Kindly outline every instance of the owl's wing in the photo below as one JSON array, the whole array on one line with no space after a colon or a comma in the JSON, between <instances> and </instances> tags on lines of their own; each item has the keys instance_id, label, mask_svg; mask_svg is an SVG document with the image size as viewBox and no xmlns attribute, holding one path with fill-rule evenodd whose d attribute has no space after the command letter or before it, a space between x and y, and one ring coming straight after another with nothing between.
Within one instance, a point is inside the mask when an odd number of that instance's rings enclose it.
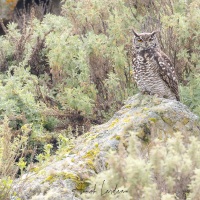
<instances>
[{"instance_id":1,"label":"owl's wing","mask_svg":"<svg viewBox=\"0 0 200 200\"><path fill-rule=\"evenodd\" d=\"M138 81L137 71L136 68L137 64L136 53L133 49L132 52L132 61L133 71L133 75L136 82Z\"/></svg>"},{"instance_id":2,"label":"owl's wing","mask_svg":"<svg viewBox=\"0 0 200 200\"><path fill-rule=\"evenodd\" d=\"M159 72L161 76L161 77L167 84L171 90L175 95L177 100L180 101L179 93L178 88L178 81L174 67L170 60L167 56L167 55L160 51L156 54L155 59L159 67Z\"/></svg>"}]
</instances>

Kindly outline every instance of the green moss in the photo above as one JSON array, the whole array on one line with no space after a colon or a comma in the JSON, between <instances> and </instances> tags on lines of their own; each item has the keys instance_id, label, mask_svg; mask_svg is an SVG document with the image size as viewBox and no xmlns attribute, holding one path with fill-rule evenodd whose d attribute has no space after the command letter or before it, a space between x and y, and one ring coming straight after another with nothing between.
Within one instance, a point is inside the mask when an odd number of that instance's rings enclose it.
<instances>
[{"instance_id":1,"label":"green moss","mask_svg":"<svg viewBox=\"0 0 200 200\"><path fill-rule=\"evenodd\" d=\"M150 109L146 107L145 108L144 106L143 111L148 111Z\"/></svg>"},{"instance_id":2,"label":"green moss","mask_svg":"<svg viewBox=\"0 0 200 200\"><path fill-rule=\"evenodd\" d=\"M39 167L34 167L29 170L32 172L36 172L37 174L40 170L40 168Z\"/></svg>"},{"instance_id":3,"label":"green moss","mask_svg":"<svg viewBox=\"0 0 200 200\"><path fill-rule=\"evenodd\" d=\"M83 157L84 158L94 159L98 154L99 154L100 150L98 146L93 149L88 151Z\"/></svg>"},{"instance_id":4,"label":"green moss","mask_svg":"<svg viewBox=\"0 0 200 200\"><path fill-rule=\"evenodd\" d=\"M59 175L62 177L64 178L62 179L70 179L74 182L76 183L76 189L79 190L86 190L84 189L88 186L87 179L85 180L81 180L81 179L78 175L70 173L63 172Z\"/></svg>"},{"instance_id":5,"label":"green moss","mask_svg":"<svg viewBox=\"0 0 200 200\"><path fill-rule=\"evenodd\" d=\"M131 108L133 106L130 104L128 104L123 107L127 108Z\"/></svg>"},{"instance_id":6,"label":"green moss","mask_svg":"<svg viewBox=\"0 0 200 200\"><path fill-rule=\"evenodd\" d=\"M53 183L56 179L56 176L53 174L49 175L45 180L45 182Z\"/></svg>"},{"instance_id":7,"label":"green moss","mask_svg":"<svg viewBox=\"0 0 200 200\"><path fill-rule=\"evenodd\" d=\"M115 138L116 140L120 140L122 138L118 135L116 135Z\"/></svg>"},{"instance_id":8,"label":"green moss","mask_svg":"<svg viewBox=\"0 0 200 200\"><path fill-rule=\"evenodd\" d=\"M89 168L95 171L95 165L93 160L89 159L87 159L86 163Z\"/></svg>"},{"instance_id":9,"label":"green moss","mask_svg":"<svg viewBox=\"0 0 200 200\"><path fill-rule=\"evenodd\" d=\"M189 119L188 118L184 118L182 121L182 122L185 126L189 121Z\"/></svg>"},{"instance_id":10,"label":"green moss","mask_svg":"<svg viewBox=\"0 0 200 200\"><path fill-rule=\"evenodd\" d=\"M159 120L155 118L149 118L149 121L151 121L155 123L155 122Z\"/></svg>"},{"instance_id":11,"label":"green moss","mask_svg":"<svg viewBox=\"0 0 200 200\"><path fill-rule=\"evenodd\" d=\"M100 145L97 143L95 143L95 147L98 147Z\"/></svg>"},{"instance_id":12,"label":"green moss","mask_svg":"<svg viewBox=\"0 0 200 200\"><path fill-rule=\"evenodd\" d=\"M170 125L173 125L173 121L169 118L164 116L162 116L163 121Z\"/></svg>"},{"instance_id":13,"label":"green moss","mask_svg":"<svg viewBox=\"0 0 200 200\"><path fill-rule=\"evenodd\" d=\"M99 135L95 134L90 134L92 135L88 136L87 141L90 141L96 139L96 137Z\"/></svg>"},{"instance_id":14,"label":"green moss","mask_svg":"<svg viewBox=\"0 0 200 200\"><path fill-rule=\"evenodd\" d=\"M69 179L73 181L76 185L76 190L85 190L85 189L88 185L87 179L83 180L77 175L72 173L62 172L58 172L60 173L55 173L48 176L45 180L46 181L52 183L57 180L59 179L63 179L64 180Z\"/></svg>"},{"instance_id":15,"label":"green moss","mask_svg":"<svg viewBox=\"0 0 200 200\"><path fill-rule=\"evenodd\" d=\"M86 181L79 181L76 185L76 189L80 191L84 191L88 186L90 184Z\"/></svg>"},{"instance_id":16,"label":"green moss","mask_svg":"<svg viewBox=\"0 0 200 200\"><path fill-rule=\"evenodd\" d=\"M94 161L97 156L99 153L100 151L98 143L96 146L95 144L95 148L92 148L94 149L88 151L82 158L86 159L86 163L90 169L95 170L95 168Z\"/></svg>"},{"instance_id":17,"label":"green moss","mask_svg":"<svg viewBox=\"0 0 200 200\"><path fill-rule=\"evenodd\" d=\"M62 172L58 175L64 179L70 179L75 181L80 180L79 176L78 176L75 174L64 172Z\"/></svg>"}]
</instances>

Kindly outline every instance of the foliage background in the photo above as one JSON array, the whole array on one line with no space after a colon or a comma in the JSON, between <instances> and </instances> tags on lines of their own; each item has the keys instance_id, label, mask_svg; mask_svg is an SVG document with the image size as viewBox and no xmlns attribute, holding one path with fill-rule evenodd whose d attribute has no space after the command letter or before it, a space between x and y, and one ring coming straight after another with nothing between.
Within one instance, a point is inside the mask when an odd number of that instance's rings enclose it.
<instances>
[{"instance_id":1,"label":"foliage background","mask_svg":"<svg viewBox=\"0 0 200 200\"><path fill-rule=\"evenodd\" d=\"M64 129L66 134L78 135L88 130L91 125L103 123L110 118L114 112L122 106L124 100L137 92L136 84L133 79L131 62L132 40L132 28L139 32L160 29L158 36L162 49L171 59L176 69L180 83L181 101L190 107L193 112L200 116L200 57L200 28L199 24L200 14L200 0L158 0L154 1L148 0L141 1L129 0L71 0L65 0L62 4L62 10L60 15L54 15L45 10L48 6L43 7L33 6L30 10L25 9L13 17L13 21L6 27L1 23L5 33L0 39L0 118L5 127L4 118L9 125L10 142L12 143L12 137L21 135L25 132L29 134L29 146L27 150L26 159L30 158L34 148L40 153L46 143L52 143L56 150L59 132Z\"/></svg>"}]
</instances>

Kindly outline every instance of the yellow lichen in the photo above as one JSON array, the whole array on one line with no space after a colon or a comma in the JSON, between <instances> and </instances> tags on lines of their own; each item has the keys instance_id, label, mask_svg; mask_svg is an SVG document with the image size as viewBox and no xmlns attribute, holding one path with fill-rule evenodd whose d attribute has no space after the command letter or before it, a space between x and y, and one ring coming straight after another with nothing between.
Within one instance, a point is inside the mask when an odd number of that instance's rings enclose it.
<instances>
[{"instance_id":1,"label":"yellow lichen","mask_svg":"<svg viewBox=\"0 0 200 200\"><path fill-rule=\"evenodd\" d=\"M165 122L170 125L174 124L173 123L173 122L170 118L163 116L162 118L164 122Z\"/></svg>"},{"instance_id":2,"label":"yellow lichen","mask_svg":"<svg viewBox=\"0 0 200 200\"><path fill-rule=\"evenodd\" d=\"M65 172L61 172L60 174L59 172L59 177L62 177L64 179L70 179L76 181L80 180L80 177L78 175L70 173Z\"/></svg>"},{"instance_id":3,"label":"yellow lichen","mask_svg":"<svg viewBox=\"0 0 200 200\"><path fill-rule=\"evenodd\" d=\"M116 140L120 140L122 138L118 135L116 135L115 138Z\"/></svg>"},{"instance_id":4,"label":"yellow lichen","mask_svg":"<svg viewBox=\"0 0 200 200\"><path fill-rule=\"evenodd\" d=\"M45 180L45 182L53 183L56 179L56 178L55 174L52 174L48 176Z\"/></svg>"},{"instance_id":5,"label":"yellow lichen","mask_svg":"<svg viewBox=\"0 0 200 200\"><path fill-rule=\"evenodd\" d=\"M95 143L95 147L98 147L100 145L97 143Z\"/></svg>"},{"instance_id":6,"label":"yellow lichen","mask_svg":"<svg viewBox=\"0 0 200 200\"><path fill-rule=\"evenodd\" d=\"M182 122L185 126L189 121L189 119L188 118L184 118L182 121Z\"/></svg>"},{"instance_id":7,"label":"yellow lichen","mask_svg":"<svg viewBox=\"0 0 200 200\"><path fill-rule=\"evenodd\" d=\"M82 158L86 159L86 163L89 167L91 169L95 170L94 161L97 156L99 153L100 152L99 145L95 145L95 149L94 147L93 149L88 151Z\"/></svg>"},{"instance_id":8,"label":"yellow lichen","mask_svg":"<svg viewBox=\"0 0 200 200\"><path fill-rule=\"evenodd\" d=\"M128 104L123 107L127 108L131 108L133 106L130 104Z\"/></svg>"},{"instance_id":9,"label":"yellow lichen","mask_svg":"<svg viewBox=\"0 0 200 200\"><path fill-rule=\"evenodd\" d=\"M34 167L29 170L32 172L36 172L36 173L40 171L40 168L38 167Z\"/></svg>"},{"instance_id":10,"label":"yellow lichen","mask_svg":"<svg viewBox=\"0 0 200 200\"><path fill-rule=\"evenodd\" d=\"M95 170L95 166L93 160L89 159L88 158L86 162L88 166L88 167L93 170Z\"/></svg>"},{"instance_id":11,"label":"yellow lichen","mask_svg":"<svg viewBox=\"0 0 200 200\"><path fill-rule=\"evenodd\" d=\"M84 190L88 185L87 181L86 183L87 180L81 180L81 179L78 175L70 173L62 172L61 175L64 179L70 179L76 183L76 189L79 190Z\"/></svg>"},{"instance_id":12,"label":"yellow lichen","mask_svg":"<svg viewBox=\"0 0 200 200\"><path fill-rule=\"evenodd\" d=\"M84 190L88 185L87 180L81 180L81 178L77 175L72 173L62 172L57 172L59 173L54 173L48 176L48 177L44 180L49 182L51 183L57 180L58 179L64 179L62 180L68 179L72 180L75 184L76 185L76 189L79 190Z\"/></svg>"},{"instance_id":13,"label":"yellow lichen","mask_svg":"<svg viewBox=\"0 0 200 200\"><path fill-rule=\"evenodd\" d=\"M94 135L90 135L87 139L87 141L90 141L96 139L96 137L99 135L95 134L92 134Z\"/></svg>"},{"instance_id":14,"label":"yellow lichen","mask_svg":"<svg viewBox=\"0 0 200 200\"><path fill-rule=\"evenodd\" d=\"M119 121L119 119L115 119L110 125L109 127L110 129L114 127Z\"/></svg>"},{"instance_id":15,"label":"yellow lichen","mask_svg":"<svg viewBox=\"0 0 200 200\"><path fill-rule=\"evenodd\" d=\"M126 118L122 121L126 123L130 122L130 116L129 118Z\"/></svg>"},{"instance_id":16,"label":"yellow lichen","mask_svg":"<svg viewBox=\"0 0 200 200\"><path fill-rule=\"evenodd\" d=\"M89 183L88 184L87 180L83 181L79 181L76 185L76 190L83 191L88 187Z\"/></svg>"},{"instance_id":17,"label":"yellow lichen","mask_svg":"<svg viewBox=\"0 0 200 200\"><path fill-rule=\"evenodd\" d=\"M83 158L87 158L94 159L95 158L98 153L99 155L100 150L98 146L93 149L88 151L83 157Z\"/></svg>"}]
</instances>

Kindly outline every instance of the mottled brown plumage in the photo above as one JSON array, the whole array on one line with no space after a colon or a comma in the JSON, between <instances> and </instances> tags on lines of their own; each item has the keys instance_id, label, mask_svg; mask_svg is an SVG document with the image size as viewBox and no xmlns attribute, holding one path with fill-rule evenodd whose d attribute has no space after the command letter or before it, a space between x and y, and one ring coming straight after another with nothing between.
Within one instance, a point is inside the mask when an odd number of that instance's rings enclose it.
<instances>
[{"instance_id":1,"label":"mottled brown plumage","mask_svg":"<svg viewBox=\"0 0 200 200\"><path fill-rule=\"evenodd\" d=\"M156 36L156 32L148 33L143 33L139 34L134 32L133 47L134 47L133 56L133 60L134 76L138 86L139 90L143 93L147 93L151 95L157 94L160 97L177 100L180 101L178 87L178 82L174 67L167 55L162 52L159 46Z\"/></svg>"}]
</instances>

